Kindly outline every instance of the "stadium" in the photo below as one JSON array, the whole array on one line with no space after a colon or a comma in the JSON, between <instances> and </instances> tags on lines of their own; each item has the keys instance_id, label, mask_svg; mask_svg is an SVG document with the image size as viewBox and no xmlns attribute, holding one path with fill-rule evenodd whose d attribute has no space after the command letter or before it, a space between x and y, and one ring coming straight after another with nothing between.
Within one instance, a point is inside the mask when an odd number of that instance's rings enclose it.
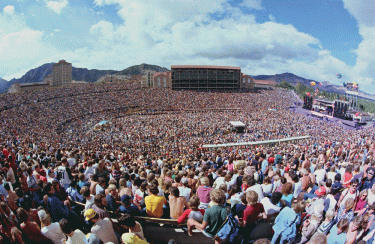
<instances>
[{"instance_id":1,"label":"stadium","mask_svg":"<svg viewBox=\"0 0 375 244\"><path fill-rule=\"evenodd\" d=\"M374 210L373 176L374 156L374 129L346 130L340 126L317 118L302 115L289 110L302 102L293 91L277 88L270 90L222 92L213 88L234 89L241 88L241 70L228 68L226 78L220 78L219 67L172 66L172 88L142 89L139 81L86 84L12 94L4 94L0 102L2 151L2 210L1 214L2 240L16 243L57 242L56 236L69 240L85 235L93 243L242 243L277 243L281 239L289 242L302 243L321 238L327 231L320 228L324 224L351 230L350 221L360 226L359 238L368 238L367 225L371 223ZM199 78L215 71L217 75L215 79L204 80ZM224 233L222 226L230 226L231 233ZM31 226L40 226L30 235ZM281 229L287 229L290 235L284 235ZM210 91L203 92L194 88L203 88Z\"/></svg>"}]
</instances>

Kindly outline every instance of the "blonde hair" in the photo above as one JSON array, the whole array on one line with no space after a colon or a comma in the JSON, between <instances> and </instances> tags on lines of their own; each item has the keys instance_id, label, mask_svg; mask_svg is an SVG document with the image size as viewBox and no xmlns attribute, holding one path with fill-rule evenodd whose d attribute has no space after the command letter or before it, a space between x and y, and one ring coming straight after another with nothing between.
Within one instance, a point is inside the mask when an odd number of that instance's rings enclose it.
<instances>
[{"instance_id":1,"label":"blonde hair","mask_svg":"<svg viewBox=\"0 0 375 244\"><path fill-rule=\"evenodd\" d=\"M115 185L111 184L108 186L108 191L113 191L117 190L117 187Z\"/></svg>"},{"instance_id":2,"label":"blonde hair","mask_svg":"<svg viewBox=\"0 0 375 244\"><path fill-rule=\"evenodd\" d=\"M203 185L208 186L210 185L209 179L206 177L204 177L200 179L200 183Z\"/></svg>"},{"instance_id":3,"label":"blonde hair","mask_svg":"<svg viewBox=\"0 0 375 244\"><path fill-rule=\"evenodd\" d=\"M349 199L345 202L345 208L347 211L353 208L354 206L354 199L351 198Z\"/></svg>"},{"instance_id":4,"label":"blonde hair","mask_svg":"<svg viewBox=\"0 0 375 244\"><path fill-rule=\"evenodd\" d=\"M246 194L246 199L248 203L248 205L255 205L258 201L258 194L254 191L248 191Z\"/></svg>"}]
</instances>

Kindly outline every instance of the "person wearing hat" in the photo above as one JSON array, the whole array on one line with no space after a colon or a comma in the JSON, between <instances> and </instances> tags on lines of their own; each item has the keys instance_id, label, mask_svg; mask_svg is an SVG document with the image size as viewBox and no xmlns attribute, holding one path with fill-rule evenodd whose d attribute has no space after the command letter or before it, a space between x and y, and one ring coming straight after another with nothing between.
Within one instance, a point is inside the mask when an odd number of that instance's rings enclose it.
<instances>
[{"instance_id":1,"label":"person wearing hat","mask_svg":"<svg viewBox=\"0 0 375 244\"><path fill-rule=\"evenodd\" d=\"M124 204L119 207L119 211L120 213L129 214L133 216L142 216L142 214L138 207L135 206L131 203L133 202L131 196L127 195L123 195L121 198L121 202Z\"/></svg>"},{"instance_id":2,"label":"person wearing hat","mask_svg":"<svg viewBox=\"0 0 375 244\"><path fill-rule=\"evenodd\" d=\"M124 233L121 238L123 244L148 244L148 242L139 238L138 236L132 233Z\"/></svg>"},{"instance_id":3,"label":"person wearing hat","mask_svg":"<svg viewBox=\"0 0 375 244\"><path fill-rule=\"evenodd\" d=\"M108 218L101 219L97 213L94 209L89 209L84 212L85 220L93 224L93 225L91 229L91 233L96 235L103 243L113 242L114 244L118 244L118 239L113 228L113 225L110 219Z\"/></svg>"}]
</instances>

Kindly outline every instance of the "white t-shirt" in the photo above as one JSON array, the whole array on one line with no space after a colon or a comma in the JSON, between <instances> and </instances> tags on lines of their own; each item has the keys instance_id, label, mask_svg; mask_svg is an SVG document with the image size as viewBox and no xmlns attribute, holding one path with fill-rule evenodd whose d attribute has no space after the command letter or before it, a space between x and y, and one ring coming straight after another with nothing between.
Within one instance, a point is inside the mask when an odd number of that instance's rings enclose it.
<instances>
[{"instance_id":1,"label":"white t-shirt","mask_svg":"<svg viewBox=\"0 0 375 244\"><path fill-rule=\"evenodd\" d=\"M281 208L273 204L272 203L268 197L263 198L260 202L262 204L267 215L271 215L277 213L279 213L281 209Z\"/></svg>"},{"instance_id":2,"label":"white t-shirt","mask_svg":"<svg viewBox=\"0 0 375 244\"><path fill-rule=\"evenodd\" d=\"M335 172L328 172L327 174L327 178L332 180L332 183L335 182L335 177L337 173Z\"/></svg>"},{"instance_id":3,"label":"white t-shirt","mask_svg":"<svg viewBox=\"0 0 375 244\"><path fill-rule=\"evenodd\" d=\"M264 197L261 185L257 184L256 185L249 187L246 191L246 192L251 191L255 191L258 195L258 202L260 202Z\"/></svg>"},{"instance_id":4,"label":"white t-shirt","mask_svg":"<svg viewBox=\"0 0 375 244\"><path fill-rule=\"evenodd\" d=\"M112 223L109 218L103 218L105 219L101 219L97 222L95 224L91 229L91 233L96 235L99 239L105 243L111 242L117 244L118 242L117 236L116 235L114 231Z\"/></svg>"},{"instance_id":5,"label":"white t-shirt","mask_svg":"<svg viewBox=\"0 0 375 244\"><path fill-rule=\"evenodd\" d=\"M184 196L185 197L187 202L188 202L190 197L191 189L187 187L178 187L178 188L180 192L180 196Z\"/></svg>"},{"instance_id":6,"label":"white t-shirt","mask_svg":"<svg viewBox=\"0 0 375 244\"><path fill-rule=\"evenodd\" d=\"M46 226L41 229L41 233L52 241L53 243L58 244L63 244L63 240L65 240L65 236L61 229L59 224L56 222L54 223L52 223L48 226Z\"/></svg>"},{"instance_id":7,"label":"white t-shirt","mask_svg":"<svg viewBox=\"0 0 375 244\"><path fill-rule=\"evenodd\" d=\"M7 178L9 178L11 183L11 184L15 184L16 182L16 181L13 169L11 168L10 167L7 173Z\"/></svg>"},{"instance_id":8,"label":"white t-shirt","mask_svg":"<svg viewBox=\"0 0 375 244\"><path fill-rule=\"evenodd\" d=\"M334 212L335 208L337 202L333 195L331 194L330 194L325 198L324 207L324 211L326 212L331 209L332 209Z\"/></svg>"},{"instance_id":9,"label":"white t-shirt","mask_svg":"<svg viewBox=\"0 0 375 244\"><path fill-rule=\"evenodd\" d=\"M87 239L86 241L86 237L82 231L78 229L77 228L74 232L74 235L72 237L68 237L68 239L66 243L67 244L88 244Z\"/></svg>"},{"instance_id":10,"label":"white t-shirt","mask_svg":"<svg viewBox=\"0 0 375 244\"><path fill-rule=\"evenodd\" d=\"M370 189L366 192L368 192L368 201L367 199L368 205L372 205L375 201L375 194L371 192L373 191Z\"/></svg>"},{"instance_id":11,"label":"white t-shirt","mask_svg":"<svg viewBox=\"0 0 375 244\"><path fill-rule=\"evenodd\" d=\"M326 172L324 169L322 169L315 171L314 174L316 177L316 183L323 182L324 182L324 180Z\"/></svg>"},{"instance_id":12,"label":"white t-shirt","mask_svg":"<svg viewBox=\"0 0 375 244\"><path fill-rule=\"evenodd\" d=\"M261 187L262 185L262 189L264 193L269 194L272 192L273 185L271 184L266 184L268 185L262 184Z\"/></svg>"},{"instance_id":13,"label":"white t-shirt","mask_svg":"<svg viewBox=\"0 0 375 244\"><path fill-rule=\"evenodd\" d=\"M74 158L68 158L67 161L69 165L69 167L71 167L75 165L76 163L76 159Z\"/></svg>"},{"instance_id":14,"label":"white t-shirt","mask_svg":"<svg viewBox=\"0 0 375 244\"><path fill-rule=\"evenodd\" d=\"M90 194L91 198L92 199L87 200L86 198L85 209L86 210L87 210L91 208L94 203L94 198L95 196Z\"/></svg>"},{"instance_id":15,"label":"white t-shirt","mask_svg":"<svg viewBox=\"0 0 375 244\"><path fill-rule=\"evenodd\" d=\"M349 189L345 189L342 193L342 196L345 196L342 201L339 207L343 206L347 200L351 199L355 199L359 194L359 193L357 190L354 194L350 193Z\"/></svg>"},{"instance_id":16,"label":"white t-shirt","mask_svg":"<svg viewBox=\"0 0 375 244\"><path fill-rule=\"evenodd\" d=\"M70 184L71 182L71 180L70 180L65 166L59 166L56 171L56 174L60 180L61 184L65 185L66 184Z\"/></svg>"}]
</instances>

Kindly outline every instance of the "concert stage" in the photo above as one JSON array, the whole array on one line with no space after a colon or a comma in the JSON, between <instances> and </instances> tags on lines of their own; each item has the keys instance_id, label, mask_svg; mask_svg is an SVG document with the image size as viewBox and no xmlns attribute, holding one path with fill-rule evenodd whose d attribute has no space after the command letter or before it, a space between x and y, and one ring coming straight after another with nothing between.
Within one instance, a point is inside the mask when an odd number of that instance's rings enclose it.
<instances>
[{"instance_id":1,"label":"concert stage","mask_svg":"<svg viewBox=\"0 0 375 244\"><path fill-rule=\"evenodd\" d=\"M308 118L319 119L327 122L328 123L332 123L339 126L343 127L344 129L353 130L358 130L362 129L375 127L375 126L374 122L370 122L364 125L361 125L357 123L359 122L348 120L340 119L332 116L317 112L304 109L301 107L289 107L289 110L293 112L301 114Z\"/></svg>"}]
</instances>

